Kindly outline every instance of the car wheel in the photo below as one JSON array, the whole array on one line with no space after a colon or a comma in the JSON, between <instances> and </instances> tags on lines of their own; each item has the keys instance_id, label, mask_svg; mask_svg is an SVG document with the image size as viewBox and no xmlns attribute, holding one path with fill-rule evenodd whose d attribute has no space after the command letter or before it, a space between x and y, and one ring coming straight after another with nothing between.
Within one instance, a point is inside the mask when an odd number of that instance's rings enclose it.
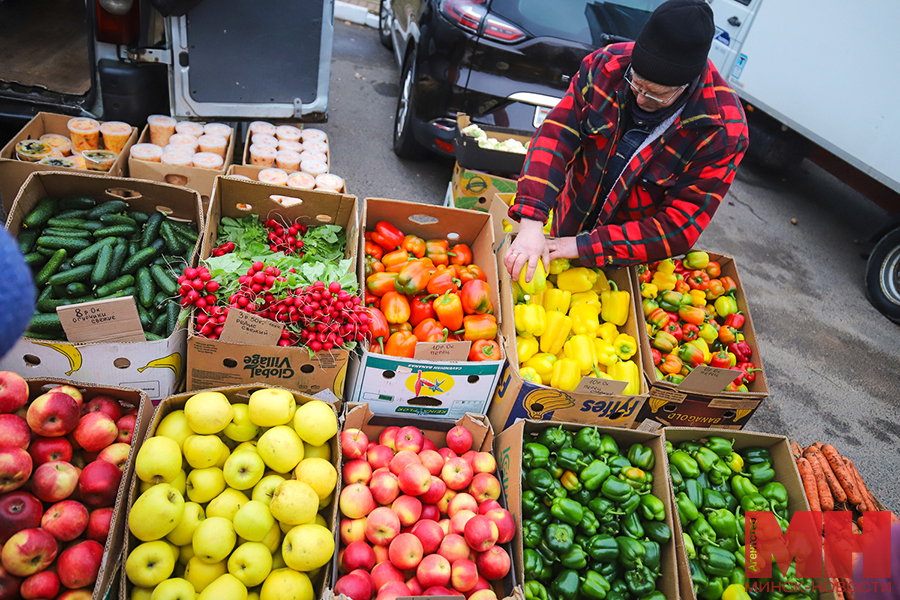
<instances>
[{"instance_id":1,"label":"car wheel","mask_svg":"<svg viewBox=\"0 0 900 600\"><path fill-rule=\"evenodd\" d=\"M396 112L393 136L393 151L400 158L414 158L421 157L425 149L415 138L412 128L412 118L414 96L415 66L415 54L410 54L405 63L401 78L401 83Z\"/></svg>"},{"instance_id":2,"label":"car wheel","mask_svg":"<svg viewBox=\"0 0 900 600\"><path fill-rule=\"evenodd\" d=\"M390 50L393 46L391 34L391 20L387 5L388 0L381 0L379 8L379 38L382 45Z\"/></svg>"},{"instance_id":3,"label":"car wheel","mask_svg":"<svg viewBox=\"0 0 900 600\"><path fill-rule=\"evenodd\" d=\"M900 227L887 234L878 241L868 259L866 275L866 289L867 295L872 305L888 318L896 323L900 323Z\"/></svg>"}]
</instances>

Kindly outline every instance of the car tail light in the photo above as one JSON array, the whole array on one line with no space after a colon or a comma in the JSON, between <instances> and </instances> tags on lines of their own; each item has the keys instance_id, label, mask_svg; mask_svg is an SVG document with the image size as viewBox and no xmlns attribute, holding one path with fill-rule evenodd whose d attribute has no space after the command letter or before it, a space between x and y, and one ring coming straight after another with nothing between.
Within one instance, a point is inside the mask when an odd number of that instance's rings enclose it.
<instances>
[{"instance_id":1,"label":"car tail light","mask_svg":"<svg viewBox=\"0 0 900 600\"><path fill-rule=\"evenodd\" d=\"M448 153L453 153L454 151L452 144L442 140L435 138L435 143L437 147L444 151Z\"/></svg>"},{"instance_id":2,"label":"car tail light","mask_svg":"<svg viewBox=\"0 0 900 600\"><path fill-rule=\"evenodd\" d=\"M488 38L507 43L517 42L525 38L526 34L518 28L507 21L489 13L484 6L484 0L444 0L441 4L441 12L461 28L477 34L484 21L483 35Z\"/></svg>"},{"instance_id":3,"label":"car tail light","mask_svg":"<svg viewBox=\"0 0 900 600\"><path fill-rule=\"evenodd\" d=\"M105 43L124 45L133 45L139 41L140 11L138 0L133 0L129 10L123 14L115 14L107 10L100 0L96 0L97 26L97 41Z\"/></svg>"}]
</instances>

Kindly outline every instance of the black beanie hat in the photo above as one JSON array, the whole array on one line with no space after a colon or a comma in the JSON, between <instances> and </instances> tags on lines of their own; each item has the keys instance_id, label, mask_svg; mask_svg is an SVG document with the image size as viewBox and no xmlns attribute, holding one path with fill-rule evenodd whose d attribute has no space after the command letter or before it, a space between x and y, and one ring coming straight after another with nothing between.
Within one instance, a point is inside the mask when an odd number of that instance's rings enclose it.
<instances>
[{"instance_id":1,"label":"black beanie hat","mask_svg":"<svg viewBox=\"0 0 900 600\"><path fill-rule=\"evenodd\" d=\"M677 86L689 83L702 73L707 63L708 54L715 31L712 11L704 0L668 0L655 10L642 30L634 46L632 57L632 69L641 77L658 85Z\"/></svg>"}]
</instances>

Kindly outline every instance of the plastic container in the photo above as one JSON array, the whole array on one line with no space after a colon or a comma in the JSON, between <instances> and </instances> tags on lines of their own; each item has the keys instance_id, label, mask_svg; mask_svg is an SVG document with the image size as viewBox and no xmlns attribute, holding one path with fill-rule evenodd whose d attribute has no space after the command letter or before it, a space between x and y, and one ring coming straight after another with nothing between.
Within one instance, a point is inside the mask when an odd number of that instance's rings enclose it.
<instances>
[{"instance_id":1,"label":"plastic container","mask_svg":"<svg viewBox=\"0 0 900 600\"><path fill-rule=\"evenodd\" d=\"M81 169L87 169L85 158L79 153L72 152L74 153L69 157L76 162L76 168Z\"/></svg>"},{"instance_id":2,"label":"plastic container","mask_svg":"<svg viewBox=\"0 0 900 600\"><path fill-rule=\"evenodd\" d=\"M276 127L272 124L267 122L261 121L255 121L250 123L248 129L251 134L258 134L260 133L275 136Z\"/></svg>"},{"instance_id":3,"label":"plastic container","mask_svg":"<svg viewBox=\"0 0 900 600\"><path fill-rule=\"evenodd\" d=\"M37 162L39 164L64 168L77 168L77 161L71 157L46 157Z\"/></svg>"},{"instance_id":4,"label":"plastic container","mask_svg":"<svg viewBox=\"0 0 900 600\"><path fill-rule=\"evenodd\" d=\"M304 150L310 150L327 154L329 150L329 147L327 142L320 141L316 140L312 140L303 142Z\"/></svg>"},{"instance_id":5,"label":"plastic container","mask_svg":"<svg viewBox=\"0 0 900 600\"><path fill-rule=\"evenodd\" d=\"M224 158L218 154L211 152L199 152L193 155L192 160L193 166L206 169L215 170L221 170L224 164Z\"/></svg>"},{"instance_id":6,"label":"plastic container","mask_svg":"<svg viewBox=\"0 0 900 600\"><path fill-rule=\"evenodd\" d=\"M107 172L111 169L117 158L118 154L110 150L87 150L82 153L88 170L95 171Z\"/></svg>"},{"instance_id":7,"label":"plastic container","mask_svg":"<svg viewBox=\"0 0 900 600\"><path fill-rule=\"evenodd\" d=\"M226 124L220 123L209 123L204 126L204 135L219 135L226 138L226 140L230 140L232 133L232 128Z\"/></svg>"},{"instance_id":8,"label":"plastic container","mask_svg":"<svg viewBox=\"0 0 900 600\"><path fill-rule=\"evenodd\" d=\"M161 147L165 146L169 143L169 139L175 132L175 127L177 123L174 118L164 115L150 115L147 120L149 126L151 143Z\"/></svg>"},{"instance_id":9,"label":"plastic container","mask_svg":"<svg viewBox=\"0 0 900 600\"><path fill-rule=\"evenodd\" d=\"M142 143L133 145L130 150L130 156L135 159L150 162L154 162L159 163L163 154L163 149L155 144Z\"/></svg>"},{"instance_id":10,"label":"plastic container","mask_svg":"<svg viewBox=\"0 0 900 600\"><path fill-rule=\"evenodd\" d=\"M288 174L284 170L276 168L267 168L260 171L258 175L258 181L275 185L286 185Z\"/></svg>"},{"instance_id":11,"label":"plastic container","mask_svg":"<svg viewBox=\"0 0 900 600\"><path fill-rule=\"evenodd\" d=\"M174 151L167 151L162 154L160 163L175 166L192 166L192 154L182 151L176 150Z\"/></svg>"},{"instance_id":12,"label":"plastic container","mask_svg":"<svg viewBox=\"0 0 900 600\"><path fill-rule=\"evenodd\" d=\"M310 174L302 172L297 172L290 175L287 180L287 186L293 188L311 190L315 188L315 178Z\"/></svg>"},{"instance_id":13,"label":"plastic container","mask_svg":"<svg viewBox=\"0 0 900 600\"><path fill-rule=\"evenodd\" d=\"M177 134L189 134L198 137L204 134L204 127L202 124L190 121L180 121L175 126L175 130Z\"/></svg>"},{"instance_id":14,"label":"plastic container","mask_svg":"<svg viewBox=\"0 0 900 600\"><path fill-rule=\"evenodd\" d=\"M252 165L266 167L272 167L274 164L277 151L274 147L262 144L252 144L249 149L250 163Z\"/></svg>"},{"instance_id":15,"label":"plastic container","mask_svg":"<svg viewBox=\"0 0 900 600\"><path fill-rule=\"evenodd\" d=\"M309 150L305 150L300 153L301 160L314 160L328 163L327 162L327 156L323 153L317 151Z\"/></svg>"},{"instance_id":16,"label":"plastic container","mask_svg":"<svg viewBox=\"0 0 900 600\"><path fill-rule=\"evenodd\" d=\"M295 172L299 170L301 159L300 154L296 152L287 150L279 150L276 155L276 159L275 163L277 167L284 170L289 173Z\"/></svg>"},{"instance_id":17,"label":"plastic container","mask_svg":"<svg viewBox=\"0 0 900 600\"><path fill-rule=\"evenodd\" d=\"M272 135L259 133L260 134L253 134L251 138L251 144L258 144L271 146L276 148L280 145L278 139Z\"/></svg>"},{"instance_id":18,"label":"plastic container","mask_svg":"<svg viewBox=\"0 0 900 600\"><path fill-rule=\"evenodd\" d=\"M86 150L94 150L99 149L100 131L100 123L94 119L84 118L72 118L67 122L67 126L72 142L73 149L82 152Z\"/></svg>"},{"instance_id":19,"label":"plastic container","mask_svg":"<svg viewBox=\"0 0 900 600\"><path fill-rule=\"evenodd\" d=\"M38 140L22 140L15 145L17 158L22 161L27 162L38 162L43 159L49 157L53 151L53 147L48 143Z\"/></svg>"},{"instance_id":20,"label":"plastic container","mask_svg":"<svg viewBox=\"0 0 900 600\"><path fill-rule=\"evenodd\" d=\"M254 181L251 178L243 175L230 175L227 177L234 179L250 181Z\"/></svg>"},{"instance_id":21,"label":"plastic container","mask_svg":"<svg viewBox=\"0 0 900 600\"><path fill-rule=\"evenodd\" d=\"M100 130L103 140L105 149L120 154L127 143L132 133L132 128L128 123L116 121L110 121L101 123Z\"/></svg>"},{"instance_id":22,"label":"plastic container","mask_svg":"<svg viewBox=\"0 0 900 600\"><path fill-rule=\"evenodd\" d=\"M341 192L344 188L344 180L339 176L329 173L319 174L315 179L316 189L320 189L337 192Z\"/></svg>"},{"instance_id":23,"label":"plastic container","mask_svg":"<svg viewBox=\"0 0 900 600\"><path fill-rule=\"evenodd\" d=\"M183 145L169 144L163 148L163 153L172 152L185 152L191 155L195 153L195 148L188 145Z\"/></svg>"},{"instance_id":24,"label":"plastic container","mask_svg":"<svg viewBox=\"0 0 900 600\"><path fill-rule=\"evenodd\" d=\"M59 151L64 156L69 156L72 152L72 142L68 137L58 134L45 134L40 137L40 141L47 143L54 149Z\"/></svg>"},{"instance_id":25,"label":"plastic container","mask_svg":"<svg viewBox=\"0 0 900 600\"><path fill-rule=\"evenodd\" d=\"M329 172L328 171L328 167L326 163L322 161L312 160L303 160L300 164L300 170L315 176Z\"/></svg>"},{"instance_id":26,"label":"plastic container","mask_svg":"<svg viewBox=\"0 0 900 600\"><path fill-rule=\"evenodd\" d=\"M323 131L319 129L313 128L304 128L302 132L301 138L303 142L312 141L323 141L327 142L327 134Z\"/></svg>"},{"instance_id":27,"label":"plastic container","mask_svg":"<svg viewBox=\"0 0 900 600\"><path fill-rule=\"evenodd\" d=\"M288 125L277 126L275 135L279 141L300 141L302 133L300 129L296 127Z\"/></svg>"},{"instance_id":28,"label":"plastic container","mask_svg":"<svg viewBox=\"0 0 900 600\"><path fill-rule=\"evenodd\" d=\"M302 142L285 140L286 141L278 141L278 150L286 150L301 153L303 152L303 147Z\"/></svg>"},{"instance_id":29,"label":"plastic container","mask_svg":"<svg viewBox=\"0 0 900 600\"><path fill-rule=\"evenodd\" d=\"M53 149L47 158L64 158L63 154L59 151L55 149Z\"/></svg>"},{"instance_id":30,"label":"plastic container","mask_svg":"<svg viewBox=\"0 0 900 600\"><path fill-rule=\"evenodd\" d=\"M198 150L199 144L198 138L192 134L176 133L169 138L169 145L187 146L192 148L194 152Z\"/></svg>"},{"instance_id":31,"label":"plastic container","mask_svg":"<svg viewBox=\"0 0 900 600\"><path fill-rule=\"evenodd\" d=\"M226 137L216 134L206 134L198 137L199 148L202 153L213 153L218 155L224 159L227 150L228 142Z\"/></svg>"}]
</instances>

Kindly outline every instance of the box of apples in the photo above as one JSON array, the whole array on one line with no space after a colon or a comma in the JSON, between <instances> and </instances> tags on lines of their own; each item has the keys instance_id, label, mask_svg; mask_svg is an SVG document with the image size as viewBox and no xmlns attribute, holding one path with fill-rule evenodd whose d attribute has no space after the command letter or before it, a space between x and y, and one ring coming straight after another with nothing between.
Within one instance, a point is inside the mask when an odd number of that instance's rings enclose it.
<instances>
[{"instance_id":1,"label":"box of apples","mask_svg":"<svg viewBox=\"0 0 900 600\"><path fill-rule=\"evenodd\" d=\"M421 596L426 597L459 596L474 600L488 600L512 595L515 583L511 569L511 542L517 530L512 515L506 510L495 459L492 454L493 432L485 415L468 414L455 423L374 416L367 404L348 404L341 435L343 487L338 498L341 513L333 590L326 590L324 600L393 600L399 597Z\"/></svg>"},{"instance_id":2,"label":"box of apples","mask_svg":"<svg viewBox=\"0 0 900 600\"><path fill-rule=\"evenodd\" d=\"M25 379L11 371L0 372L0 556L0 598L84 600L103 598L119 568L125 519L119 509L132 470L134 441L148 428L153 409L146 394L136 389L80 384L76 387L63 380Z\"/></svg>"},{"instance_id":3,"label":"box of apples","mask_svg":"<svg viewBox=\"0 0 900 600\"><path fill-rule=\"evenodd\" d=\"M336 403L325 402L292 390L257 384L239 387L219 388L169 397L159 404L134 461L135 476L130 485L120 598L134 600L265 600L311 600L322 597L334 553L340 457Z\"/></svg>"}]
</instances>

